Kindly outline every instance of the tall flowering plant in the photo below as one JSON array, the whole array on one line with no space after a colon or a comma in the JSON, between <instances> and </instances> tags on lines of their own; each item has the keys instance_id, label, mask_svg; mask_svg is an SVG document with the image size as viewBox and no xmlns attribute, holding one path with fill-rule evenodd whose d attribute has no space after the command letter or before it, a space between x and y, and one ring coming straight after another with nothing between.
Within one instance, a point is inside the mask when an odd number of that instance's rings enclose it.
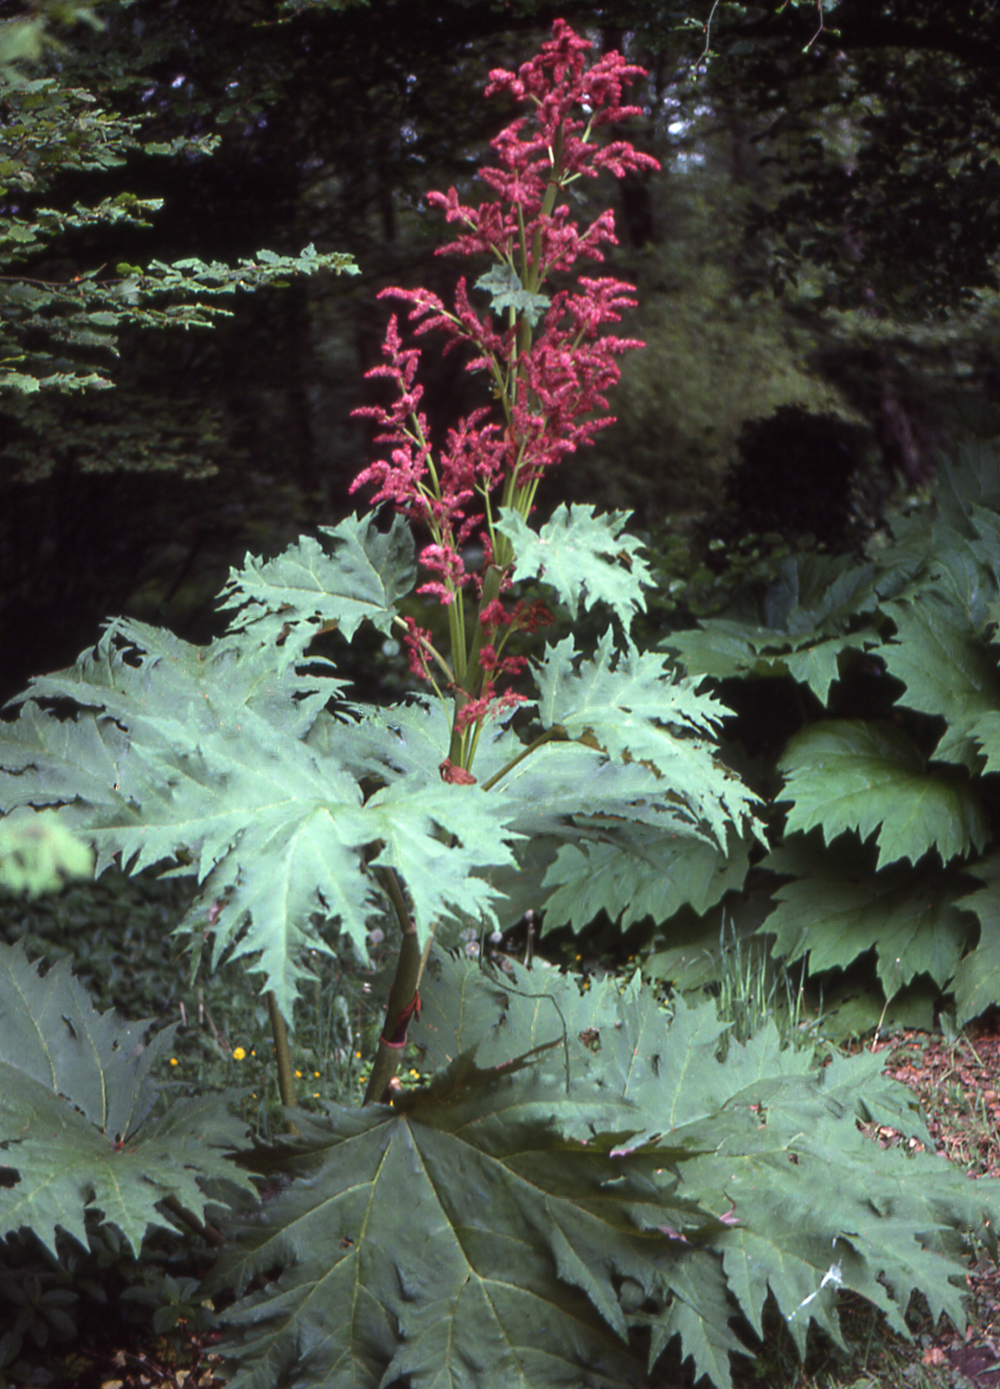
<instances>
[{"instance_id":1,"label":"tall flowering plant","mask_svg":"<svg viewBox=\"0 0 1000 1389\"><path fill-rule=\"evenodd\" d=\"M609 423L607 395L631 340L605 331L634 300L627 284L568 273L614 240L610 212L580 230L559 198L575 179L651 167L628 143L594 138L630 115L621 88L640 72L613 53L587 67L587 44L560 21L538 56L515 73L493 72L489 87L526 108L496 140L480 206L464 206L455 190L432 197L458 231L449 249L495 262L446 303L427 291L395 289L417 338L439 332L493 391L435 447L421 405L418 352L392 318L378 375L395 387L391 405L366 408L386 449L356 483L397 509L388 529L372 515L349 518L230 575L226 634L199 648L147 624L120 618L71 668L36 680L0 733L0 808L29 826L49 806L95 846L98 871L114 860L134 872L157 863L196 877L195 903L181 929L264 976L289 1135L242 1149L243 1167L281 1179L279 1195L245 1219L232 1211L210 1288L235 1288L222 1347L234 1389L283 1384L322 1389L640 1386L675 1337L696 1378L730 1389L729 1358L762 1331L769 1296L801 1350L811 1322L839 1341L838 1288L872 1299L899 1331L913 1289L960 1324L960 1229L994 1243L1000 1198L911 1150L872 1148L858 1119L930 1141L865 1053L821 1067L781 1049L773 1027L720 1056L721 1023L712 1000L668 1012L647 980L606 977L585 988L573 975L429 950L450 924L511 925L527 907L544 912L544 927L701 914L743 883L756 801L717 755L718 701L660 655L633 647L628 629L649 573L621 514L563 506L538 527L531 516L540 479ZM102 1223L116 1225L135 1248L168 1210L190 1224L223 1198L228 1152L245 1140L219 1097L195 1096L151 1123L134 1038L86 1012L60 968L38 978L19 952L0 949L0 1240L29 1222L55 1254L57 1225L81 1242ZM308 966L339 937L364 955L372 926L395 918L399 952L363 1106L329 1098L306 1114L297 1104L290 1035ZM438 690L381 708L351 702L335 668L309 649L316 634L336 628L349 641L363 622L405 634L414 668ZM592 651L539 637L529 667L507 647L514 633L544 627L547 609L517 600L519 582L532 579L570 611L603 605L614 617ZM399 608L414 587L448 614L448 645ZM409 1036L429 1082L405 1091L393 1083ZM413 529L429 532L418 567ZM524 720L505 717L529 690Z\"/></svg>"},{"instance_id":2,"label":"tall flowering plant","mask_svg":"<svg viewBox=\"0 0 1000 1389\"><path fill-rule=\"evenodd\" d=\"M619 378L618 355L643 343L602 331L635 304L634 287L611 277L579 277L574 287L549 289L553 277L565 278L581 260L603 261L602 246L616 243L613 212L606 208L583 230L572 219L563 195L576 180L658 167L657 161L622 139L599 145L595 133L641 113L639 107L623 104L623 87L645 73L614 51L587 66L591 43L557 19L551 39L517 73L492 70L485 95L504 94L526 109L491 142L498 163L482 167L480 177L492 194L475 206L462 203L455 188L427 195L460 234L437 252L495 261L473 286L491 296L488 310L475 307L465 276L459 279L452 308L427 289L388 288L382 296L404 301L417 338L438 331L446 337L445 352L463 345L470 353L467 370L485 374L497 405L479 407L462 419L436 451L421 404L420 349L404 345L396 315L388 322L383 362L367 375L393 381L396 399L388 406L366 406L354 412L375 422L387 454L361 472L352 488L375 486L373 503L389 502L407 518L428 528L431 538L419 558L430 575L417 590L435 598L447 609L450 653L439 652L429 631L410 618L405 636L412 670L454 701L451 747L441 775L458 782L469 778L483 721L502 715L525 697L501 682L524 671L525 657L502 654L513 632L535 631L549 619L544 605L509 601L515 548L498 521L504 510L528 519L542 477L611 423L606 394Z\"/></svg>"}]
</instances>

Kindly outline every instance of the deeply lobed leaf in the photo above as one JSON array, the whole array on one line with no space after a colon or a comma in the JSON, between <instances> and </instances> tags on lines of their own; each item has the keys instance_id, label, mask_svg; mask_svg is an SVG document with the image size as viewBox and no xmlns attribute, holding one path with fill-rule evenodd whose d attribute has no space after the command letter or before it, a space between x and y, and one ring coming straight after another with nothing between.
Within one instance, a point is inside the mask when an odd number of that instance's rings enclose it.
<instances>
[{"instance_id":1,"label":"deeply lobed leaf","mask_svg":"<svg viewBox=\"0 0 1000 1389\"><path fill-rule=\"evenodd\" d=\"M515 558L513 580L538 579L553 589L575 621L581 606L588 611L598 602L609 605L627 633L634 615L646 605L642 589L653 582L647 562L640 556L641 542L624 530L631 513L621 512L598 514L593 506L562 504L536 532L516 509L502 507L496 529L512 542Z\"/></svg>"},{"instance_id":2,"label":"deeply lobed leaf","mask_svg":"<svg viewBox=\"0 0 1000 1389\"><path fill-rule=\"evenodd\" d=\"M171 1043L173 1029L162 1031L147 1045L140 1041L149 1024L123 1024L110 1013L98 1015L63 961L42 977L20 947L0 946L0 1155L6 1180L0 1184L0 1237L27 1226L54 1255L59 1228L86 1246L86 1219L92 1214L117 1227L136 1255L149 1228L166 1223L159 1204L168 1196L200 1218L219 1204L219 1186L255 1190L227 1155L245 1140L245 1127L230 1116L225 1096L176 1100L164 1118L149 1117L157 1094L149 1074Z\"/></svg>"},{"instance_id":3,"label":"deeply lobed leaf","mask_svg":"<svg viewBox=\"0 0 1000 1389\"><path fill-rule=\"evenodd\" d=\"M698 1376L729 1389L731 1355L746 1349L729 1325L738 1310L761 1335L764 1302L771 1295L801 1348L811 1321L840 1341L837 1290L848 1287L877 1304L900 1331L913 1290L962 1325L962 1230L989 1238L1000 1208L997 1182L970 1183L944 1161L899 1148L879 1150L857 1125L875 1123L930 1141L909 1091L884 1077L876 1054L835 1057L824 1066L783 1048L773 1025L719 1059L723 1028L711 1003L670 1013L636 976L625 988L609 976L583 991L574 978L501 960L487 969L461 956L435 960L424 981L422 1014L412 1033L437 1073L429 1086L360 1112L330 1106L322 1117L305 1118L301 1140L259 1155L262 1168L276 1162L297 1173L289 1190L238 1235L238 1246L224 1257L212 1284L245 1290L253 1278L280 1269L277 1280L236 1303L226 1346L237 1388L295 1380L304 1386L375 1386L409 1374L414 1385L639 1385L675 1335Z\"/></svg>"}]
</instances>

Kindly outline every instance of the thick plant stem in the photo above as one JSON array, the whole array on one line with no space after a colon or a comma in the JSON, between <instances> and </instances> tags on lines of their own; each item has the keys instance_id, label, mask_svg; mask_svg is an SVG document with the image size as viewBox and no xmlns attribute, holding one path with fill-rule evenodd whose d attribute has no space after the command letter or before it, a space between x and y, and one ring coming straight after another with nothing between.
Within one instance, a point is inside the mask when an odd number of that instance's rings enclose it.
<instances>
[{"instance_id":1,"label":"thick plant stem","mask_svg":"<svg viewBox=\"0 0 1000 1389\"><path fill-rule=\"evenodd\" d=\"M168 1209L187 1226L201 1236L209 1244L215 1248L220 1248L225 1245L226 1239L218 1229L209 1223L204 1223L183 1205L175 1195L171 1194L165 1198L163 1204Z\"/></svg>"},{"instance_id":2,"label":"thick plant stem","mask_svg":"<svg viewBox=\"0 0 1000 1389\"><path fill-rule=\"evenodd\" d=\"M429 949L421 953L416 927L409 914L399 881L392 869L381 869L378 876L391 901L400 924L402 938L382 1031L362 1104L385 1101L390 1083L396 1075L406 1041L406 1028L417 998L420 980Z\"/></svg>"},{"instance_id":3,"label":"thick plant stem","mask_svg":"<svg viewBox=\"0 0 1000 1389\"><path fill-rule=\"evenodd\" d=\"M286 1023L278 1007L274 992L268 991L266 995L278 1070L279 1093L283 1105L287 1108L296 1108L298 1103L294 1082L294 1073L290 1053ZM297 1127L292 1120L288 1120L287 1129L292 1133L298 1133Z\"/></svg>"}]
</instances>

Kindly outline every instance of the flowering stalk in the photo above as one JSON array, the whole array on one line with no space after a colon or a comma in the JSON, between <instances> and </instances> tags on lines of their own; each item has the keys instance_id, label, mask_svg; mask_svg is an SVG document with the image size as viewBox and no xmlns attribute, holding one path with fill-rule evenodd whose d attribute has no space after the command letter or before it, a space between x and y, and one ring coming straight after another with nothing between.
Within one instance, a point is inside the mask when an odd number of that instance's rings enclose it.
<instances>
[{"instance_id":1,"label":"flowering stalk","mask_svg":"<svg viewBox=\"0 0 1000 1389\"><path fill-rule=\"evenodd\" d=\"M450 652L443 655L414 619L400 619L412 670L454 701L451 745L441 773L447 780L469 780L483 722L508 711L525 697L498 685L525 670L526 658L502 654L515 631L534 632L552 619L542 604L510 603L512 545L497 528L498 508L510 508L528 518L543 475L612 422L605 393L619 378L617 355L642 343L601 331L635 303L633 287L610 277L579 278L575 288L545 291L552 276L564 276L580 258L603 261L602 245L616 243L613 214L607 209L582 231L559 198L576 179L658 166L626 141L594 144L595 131L640 113L639 108L622 104L622 85L645 73L613 52L586 66L590 44L557 19L551 39L516 73L494 69L485 94L506 93L529 112L516 118L491 143L498 162L481 168L480 177L495 196L474 207L462 203L455 188L427 195L460 233L438 252L491 257L495 266L473 286L491 293L490 311L474 309L465 277L459 279L452 308L429 290L390 288L383 293L409 305L408 319L417 337L439 329L447 338L445 352L462 343L472 350L468 371L487 373L498 408L479 407L461 420L435 454L417 380L420 348L404 346L395 314L389 323L383 350L385 362L367 374L393 380L397 394L393 405L363 407L354 413L374 420L390 453L361 472L351 490L375 483L374 503L387 501L431 533L419 559L431 576L417 590L436 598L447 610ZM469 572L465 556L474 544L483 554L479 568Z\"/></svg>"}]
</instances>

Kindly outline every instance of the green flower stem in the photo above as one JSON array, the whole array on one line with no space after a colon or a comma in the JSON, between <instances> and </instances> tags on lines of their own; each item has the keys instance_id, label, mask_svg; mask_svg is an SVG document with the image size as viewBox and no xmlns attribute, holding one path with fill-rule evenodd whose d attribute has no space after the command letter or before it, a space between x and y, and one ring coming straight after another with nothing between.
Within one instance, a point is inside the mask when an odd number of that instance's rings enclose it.
<instances>
[{"instance_id":1,"label":"green flower stem","mask_svg":"<svg viewBox=\"0 0 1000 1389\"><path fill-rule=\"evenodd\" d=\"M416 927L410 916L397 876L390 867L376 870L380 881L391 901L402 931L402 939L383 1027L362 1105L374 1102L387 1102L387 1092L402 1059L402 1048L386 1044L385 1037L394 1038L401 1019L408 1014L416 997L432 938L421 953Z\"/></svg>"},{"instance_id":2,"label":"green flower stem","mask_svg":"<svg viewBox=\"0 0 1000 1389\"><path fill-rule=\"evenodd\" d=\"M483 683L483 674L479 666L479 653L484 641L484 632L481 622L475 621L468 638L460 591L448 612L453 665L455 673L454 722L467 701L478 697ZM517 343L511 362L509 379L505 381L494 358L492 373L509 427L520 383L518 358L530 350L534 332L526 315L522 315L518 328ZM484 580L478 611L480 612L500 595L503 575L513 556L510 541L495 531L487 497L487 523L493 547L493 565ZM518 207L520 278L526 291L537 293L547 271L541 262L541 232L537 228L532 242L530 262L522 209ZM507 479L502 504L513 506L527 518L538 484L537 480L521 487L517 480L518 468L516 464ZM542 204L541 215L550 216L562 188L563 133L559 129L552 155L552 171ZM460 732L453 726L449 755L450 762L470 770L478 739L478 733ZM508 261L514 263L513 249Z\"/></svg>"},{"instance_id":3,"label":"green flower stem","mask_svg":"<svg viewBox=\"0 0 1000 1389\"><path fill-rule=\"evenodd\" d=\"M266 996L277 1063L279 1092L282 1103L286 1108L295 1108L298 1104L294 1081L294 1072L289 1048L287 1026L278 1006L276 998L272 991L268 991ZM298 1130L293 1121L289 1119L287 1125L289 1133L297 1134Z\"/></svg>"},{"instance_id":4,"label":"green flower stem","mask_svg":"<svg viewBox=\"0 0 1000 1389\"><path fill-rule=\"evenodd\" d=\"M481 623L476 619L465 657L465 680L456 682L455 718L468 699L477 698L483 676L478 662L479 651L483 643L484 631ZM489 603L499 596L503 571L503 567L494 563L485 577L478 610L482 611ZM449 755L450 760L457 765L466 766L463 757L468 740L453 726ZM505 537L497 536L498 541L502 540L509 547ZM509 562L505 554L504 564Z\"/></svg>"}]
</instances>

